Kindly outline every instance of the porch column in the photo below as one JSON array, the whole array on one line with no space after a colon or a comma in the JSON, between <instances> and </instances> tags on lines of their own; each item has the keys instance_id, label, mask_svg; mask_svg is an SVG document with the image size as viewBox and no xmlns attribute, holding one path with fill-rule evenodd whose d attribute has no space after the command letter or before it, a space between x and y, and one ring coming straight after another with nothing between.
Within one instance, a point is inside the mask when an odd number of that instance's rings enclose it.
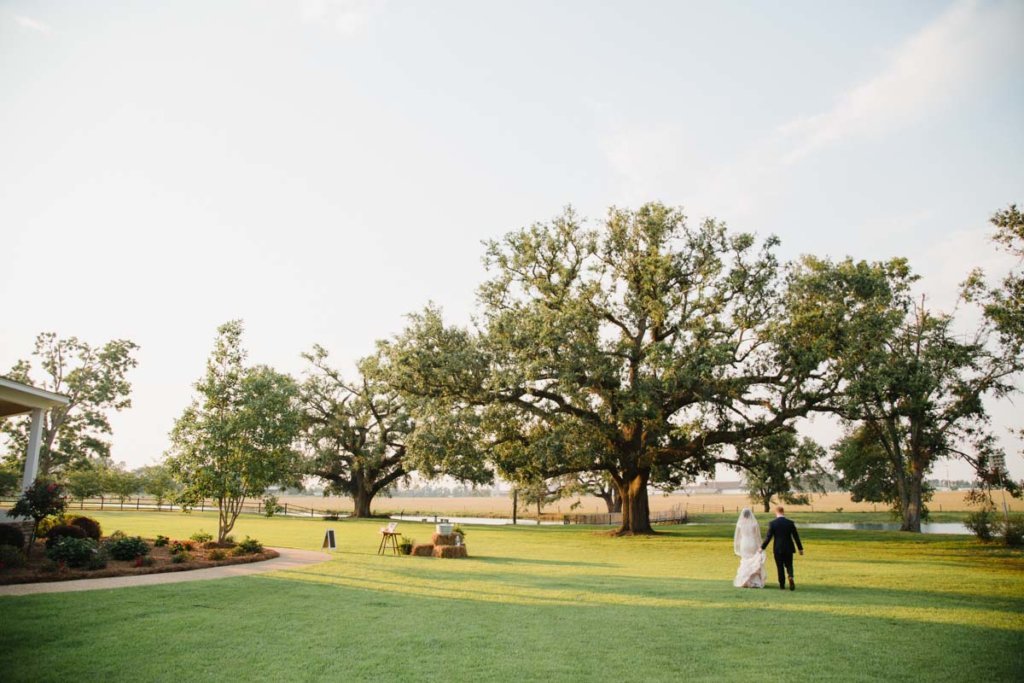
<instances>
[{"instance_id":1,"label":"porch column","mask_svg":"<svg viewBox=\"0 0 1024 683\"><path fill-rule=\"evenodd\" d=\"M22 485L22 491L27 489L35 482L39 467L39 456L44 409L36 408L31 411L31 420L25 466Z\"/></svg>"}]
</instances>

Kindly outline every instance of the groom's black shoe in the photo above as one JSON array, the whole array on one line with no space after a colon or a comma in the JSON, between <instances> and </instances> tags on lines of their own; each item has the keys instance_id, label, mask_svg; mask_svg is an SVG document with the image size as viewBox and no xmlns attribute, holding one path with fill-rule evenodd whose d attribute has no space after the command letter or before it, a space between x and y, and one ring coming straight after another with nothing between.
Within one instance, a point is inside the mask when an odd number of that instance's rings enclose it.
<instances>
[{"instance_id":1,"label":"groom's black shoe","mask_svg":"<svg viewBox=\"0 0 1024 683\"><path fill-rule=\"evenodd\" d=\"M796 590L795 589L795 585L793 577L789 577L789 589L792 591Z\"/></svg>"},{"instance_id":2,"label":"groom's black shoe","mask_svg":"<svg viewBox=\"0 0 1024 683\"><path fill-rule=\"evenodd\" d=\"M780 583L780 590L785 590L785 585L782 583Z\"/></svg>"}]
</instances>

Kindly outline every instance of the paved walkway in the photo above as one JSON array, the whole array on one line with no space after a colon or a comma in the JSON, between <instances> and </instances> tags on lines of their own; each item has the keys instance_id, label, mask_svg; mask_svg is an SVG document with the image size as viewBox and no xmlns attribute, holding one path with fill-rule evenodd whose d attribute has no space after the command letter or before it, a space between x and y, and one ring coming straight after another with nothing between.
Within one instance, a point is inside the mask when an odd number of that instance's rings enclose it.
<instances>
[{"instance_id":1,"label":"paved walkway","mask_svg":"<svg viewBox=\"0 0 1024 683\"><path fill-rule=\"evenodd\" d=\"M0 596L78 591L152 585L235 577L293 568L326 561L333 557L329 554L313 551L284 548L274 548L281 556L270 560L195 570L128 576L21 584L0 586Z\"/></svg>"}]
</instances>

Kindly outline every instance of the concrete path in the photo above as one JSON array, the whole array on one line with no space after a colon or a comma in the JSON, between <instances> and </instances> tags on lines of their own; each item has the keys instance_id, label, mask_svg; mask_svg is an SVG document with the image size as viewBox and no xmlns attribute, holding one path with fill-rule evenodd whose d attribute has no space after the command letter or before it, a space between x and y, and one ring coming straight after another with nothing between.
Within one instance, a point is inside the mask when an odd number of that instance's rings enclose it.
<instances>
[{"instance_id":1,"label":"concrete path","mask_svg":"<svg viewBox=\"0 0 1024 683\"><path fill-rule=\"evenodd\" d=\"M281 555L277 558L258 562L223 566L196 570L128 576L8 585L0 586L0 596L79 591L137 586L142 586L235 577L288 569L323 562L333 558L329 554L321 552L286 548L273 548Z\"/></svg>"}]
</instances>

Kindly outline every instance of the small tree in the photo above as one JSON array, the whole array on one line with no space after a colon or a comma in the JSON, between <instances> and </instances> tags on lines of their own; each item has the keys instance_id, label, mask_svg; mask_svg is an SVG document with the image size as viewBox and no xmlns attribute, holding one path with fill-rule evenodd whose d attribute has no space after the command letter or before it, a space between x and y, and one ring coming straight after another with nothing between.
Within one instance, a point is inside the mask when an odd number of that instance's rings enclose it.
<instances>
[{"instance_id":1,"label":"small tree","mask_svg":"<svg viewBox=\"0 0 1024 683\"><path fill-rule=\"evenodd\" d=\"M57 483L41 479L37 479L21 496L12 508L10 514L17 517L31 517L34 522L32 533L27 552L30 554L36 537L39 524L46 517L59 514L67 508L62 487Z\"/></svg>"},{"instance_id":2,"label":"small tree","mask_svg":"<svg viewBox=\"0 0 1024 683\"><path fill-rule=\"evenodd\" d=\"M86 498L98 496L104 492L104 471L94 467L77 469L67 473L64 478L67 491L71 498L80 501Z\"/></svg>"},{"instance_id":3,"label":"small tree","mask_svg":"<svg viewBox=\"0 0 1024 683\"><path fill-rule=\"evenodd\" d=\"M137 476L132 472L128 471L122 467L107 467L103 474L104 491L115 495L121 503L137 493L141 488L141 482Z\"/></svg>"},{"instance_id":4,"label":"small tree","mask_svg":"<svg viewBox=\"0 0 1024 683\"><path fill-rule=\"evenodd\" d=\"M145 493L155 498L159 506L178 492L178 486L167 465L160 464L141 468L135 472L141 481L142 488Z\"/></svg>"},{"instance_id":5,"label":"small tree","mask_svg":"<svg viewBox=\"0 0 1024 683\"><path fill-rule=\"evenodd\" d=\"M795 505L807 504L810 500L808 493L797 489L814 486L816 478L811 475L821 472L818 462L825 454L825 450L811 439L807 438L800 440L793 432L784 431L737 446L739 469L745 472L746 485L751 499L760 503L765 512L769 512L772 498L777 497L785 503Z\"/></svg>"},{"instance_id":6,"label":"small tree","mask_svg":"<svg viewBox=\"0 0 1024 683\"><path fill-rule=\"evenodd\" d=\"M248 367L244 365L245 352L240 342L243 329L241 321L231 321L218 328L218 336L204 376L195 386L198 396L177 421L171 434L171 449L167 462L170 470L183 487L178 499L184 508L193 507L207 497L215 498L219 507L218 541L223 541L230 532L246 499L261 496L269 485L291 482L296 477L298 458L294 445L299 434L301 416L297 406L298 387L292 378L265 366Z\"/></svg>"}]
</instances>

